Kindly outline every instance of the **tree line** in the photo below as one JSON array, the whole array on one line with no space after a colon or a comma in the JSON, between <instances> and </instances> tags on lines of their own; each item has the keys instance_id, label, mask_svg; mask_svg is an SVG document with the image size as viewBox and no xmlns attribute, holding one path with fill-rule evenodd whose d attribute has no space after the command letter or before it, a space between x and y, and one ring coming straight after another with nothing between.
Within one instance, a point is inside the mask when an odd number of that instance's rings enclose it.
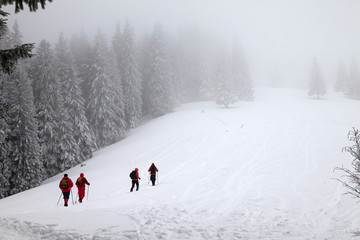
<instances>
[{"instance_id":1,"label":"tree line","mask_svg":"<svg viewBox=\"0 0 360 240\"><path fill-rule=\"evenodd\" d=\"M75 33L69 41L61 33L55 46L44 40L37 45L31 59L21 59L14 63L10 74L0 73L0 185L0 197L5 197L39 185L45 179L74 166L92 157L93 152L123 139L130 130L140 125L144 115L156 117L172 112L174 108L184 102L201 101L213 101L226 107L239 100L251 100L253 96L252 82L244 51L240 44L235 40L231 49L221 51L217 41L212 41L197 28L185 28L178 33L176 37L166 32L160 24L156 24L150 33L144 33L140 39L135 39L135 32L130 23L126 22L123 27L118 24L110 41L99 29L91 42L84 32ZM11 49L22 44L22 35L16 22L13 27L4 34L0 43L0 49Z\"/></svg>"}]
</instances>

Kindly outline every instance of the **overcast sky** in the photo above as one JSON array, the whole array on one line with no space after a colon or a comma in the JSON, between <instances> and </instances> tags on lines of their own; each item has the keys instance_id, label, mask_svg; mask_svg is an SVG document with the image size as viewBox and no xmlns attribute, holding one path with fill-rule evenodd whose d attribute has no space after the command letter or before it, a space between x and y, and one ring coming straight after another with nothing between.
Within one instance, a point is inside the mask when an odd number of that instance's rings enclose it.
<instances>
[{"instance_id":1,"label":"overcast sky","mask_svg":"<svg viewBox=\"0 0 360 240\"><path fill-rule=\"evenodd\" d=\"M55 42L61 31L68 37L82 29L91 37L100 28L110 38L113 34L117 22L124 23L127 19L138 32L151 31L156 21L162 23L168 32L175 31L179 26L196 24L205 30L216 31L225 38L232 39L235 33L242 43L248 56L252 74L256 81L265 81L271 77L273 69L278 68L284 81L304 81L306 86L309 75L309 71L314 55L318 58L319 63L323 70L324 76L330 83L334 80L340 58L348 65L353 56L359 58L360 52L360 0L355 0L102 0L55 0L47 5L46 9L31 13L24 11L14 15L14 6L9 6L4 9L11 13L9 20L10 27L16 18L24 37L24 41L36 43L43 39Z\"/></svg>"}]
</instances>

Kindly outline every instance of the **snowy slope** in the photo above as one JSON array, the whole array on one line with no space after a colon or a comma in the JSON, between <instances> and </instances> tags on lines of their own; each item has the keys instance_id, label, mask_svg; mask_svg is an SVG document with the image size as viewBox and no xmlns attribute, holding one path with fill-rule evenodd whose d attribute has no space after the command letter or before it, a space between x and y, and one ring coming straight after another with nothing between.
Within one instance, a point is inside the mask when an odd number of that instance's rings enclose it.
<instances>
[{"instance_id":1,"label":"snowy slope","mask_svg":"<svg viewBox=\"0 0 360 240\"><path fill-rule=\"evenodd\" d=\"M62 204L56 205L60 192L58 185L62 174L48 180L40 187L0 200L0 239L238 239L352 239L360 227L359 204L348 195L342 195L347 190L333 179L341 174L332 172L335 166L348 165L352 156L341 152L342 148L350 144L346 136L351 127L359 127L360 103L332 93L322 100L308 98L305 91L273 89L257 89L256 101L243 102L226 109L209 102L186 104L172 113L151 121L131 132L126 139L98 152L83 168L79 166L67 171L73 182L82 171L91 184L88 201L65 208ZM130 184L129 172L137 166L140 170L140 191L129 193ZM147 170L153 161L159 167L159 184L154 187L148 185Z\"/></svg>"}]
</instances>

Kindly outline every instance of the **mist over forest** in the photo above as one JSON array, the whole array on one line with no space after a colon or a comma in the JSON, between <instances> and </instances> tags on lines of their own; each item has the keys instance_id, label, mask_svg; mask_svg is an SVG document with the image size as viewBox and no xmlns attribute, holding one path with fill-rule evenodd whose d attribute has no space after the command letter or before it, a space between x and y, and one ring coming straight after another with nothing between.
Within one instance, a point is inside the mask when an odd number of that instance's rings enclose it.
<instances>
[{"instance_id":1,"label":"mist over forest","mask_svg":"<svg viewBox=\"0 0 360 240\"><path fill-rule=\"evenodd\" d=\"M325 82L332 88L341 61L349 72L351 62L359 58L360 36L359 29L360 17L357 13L360 6L358 1L321 0L317 1L276 0L238 1L233 0L221 1L158 0L150 1L139 0L133 1L116 0L108 1L100 7L98 2L82 0L78 1L62 0L47 4L46 9L33 13L23 11L17 14L11 14L8 22L10 27L17 20L25 42L33 42L38 43L44 39L55 45L61 31L68 40L76 33L84 32L91 42L99 28L110 43L117 24L123 24L128 20L133 27L138 41L145 35L151 33L156 23L160 23L169 37L176 38L182 31L194 31L203 36L196 40L202 42L217 41L220 48L230 49L234 38L238 39L245 51L253 80L257 84L271 85L275 82L281 82L281 87L307 88L313 59L317 57ZM9 6L4 9L13 13L13 8Z\"/></svg>"}]
</instances>

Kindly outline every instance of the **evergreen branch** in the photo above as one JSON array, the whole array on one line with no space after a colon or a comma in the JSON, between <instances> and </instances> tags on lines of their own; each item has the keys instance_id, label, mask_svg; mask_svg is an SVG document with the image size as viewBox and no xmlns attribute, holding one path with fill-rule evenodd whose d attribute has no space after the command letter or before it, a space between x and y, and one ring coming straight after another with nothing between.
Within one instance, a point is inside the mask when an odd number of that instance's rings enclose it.
<instances>
[{"instance_id":1,"label":"evergreen branch","mask_svg":"<svg viewBox=\"0 0 360 240\"><path fill-rule=\"evenodd\" d=\"M10 74L13 70L14 65L15 65L18 60L27 58L31 58L33 55L31 52L34 47L34 44L24 44L20 46L16 46L15 48L11 49L4 50L0 50L0 61L1 67L3 72Z\"/></svg>"},{"instance_id":2,"label":"evergreen branch","mask_svg":"<svg viewBox=\"0 0 360 240\"><path fill-rule=\"evenodd\" d=\"M42 9L44 9L47 1L50 2L52 2L52 0L2 0L2 4L6 5L10 5L15 4L15 13L17 13L22 10L24 9L24 3L28 5L31 12L34 12L38 10L38 6L40 2L40 4Z\"/></svg>"}]
</instances>

